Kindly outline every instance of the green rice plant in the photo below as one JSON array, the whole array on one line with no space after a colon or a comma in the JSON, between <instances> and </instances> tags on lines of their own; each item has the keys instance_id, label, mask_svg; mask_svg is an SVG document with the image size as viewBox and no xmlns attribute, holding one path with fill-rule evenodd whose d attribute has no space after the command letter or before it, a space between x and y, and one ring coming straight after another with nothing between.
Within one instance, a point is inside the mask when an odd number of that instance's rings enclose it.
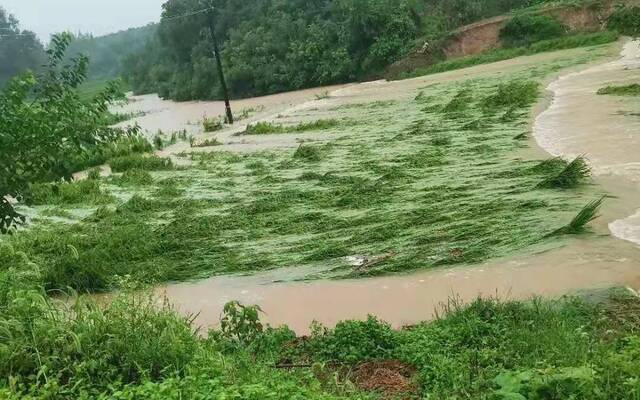
<instances>
[{"instance_id":1,"label":"green rice plant","mask_svg":"<svg viewBox=\"0 0 640 400\"><path fill-rule=\"evenodd\" d=\"M448 146L452 144L452 139L450 136L446 135L436 135L438 136L434 136L431 140L431 144L435 146Z\"/></svg>"},{"instance_id":2,"label":"green rice plant","mask_svg":"<svg viewBox=\"0 0 640 400\"><path fill-rule=\"evenodd\" d=\"M127 169L120 177L116 179L116 182L122 185L127 186L145 186L153 184L153 179L149 172L143 170L137 169Z\"/></svg>"},{"instance_id":3,"label":"green rice plant","mask_svg":"<svg viewBox=\"0 0 640 400\"><path fill-rule=\"evenodd\" d=\"M597 92L598 95L604 95L627 96L640 96L640 84L629 84L631 85L617 86L609 86L599 89Z\"/></svg>"},{"instance_id":4,"label":"green rice plant","mask_svg":"<svg viewBox=\"0 0 640 400\"><path fill-rule=\"evenodd\" d=\"M584 157L580 156L573 160L571 163L567 164L565 168L557 174L554 174L539 183L537 187L542 188L555 188L564 189L575 188L585 181L590 175L591 171ZM559 164L559 161L549 161L549 168L556 166L553 164ZM543 165L538 167L543 168Z\"/></svg>"},{"instance_id":5,"label":"green rice plant","mask_svg":"<svg viewBox=\"0 0 640 400\"><path fill-rule=\"evenodd\" d=\"M537 99L539 95L539 84L534 81L517 79L499 85L495 93L484 98L482 102L482 106L485 111L492 112L502 108L519 109L525 108L531 106Z\"/></svg>"},{"instance_id":6,"label":"green rice plant","mask_svg":"<svg viewBox=\"0 0 640 400\"><path fill-rule=\"evenodd\" d=\"M466 87L465 89L461 89L444 107L442 111L448 114L452 114L459 113L467 109L473 101L472 91Z\"/></svg>"},{"instance_id":7,"label":"green rice plant","mask_svg":"<svg viewBox=\"0 0 640 400\"><path fill-rule=\"evenodd\" d=\"M94 205L111 203L115 200L113 196L102 189L99 182L95 180L84 180L75 182L52 184L39 184L31 185L29 192L25 197L25 203L32 205L66 205L89 204Z\"/></svg>"},{"instance_id":8,"label":"green rice plant","mask_svg":"<svg viewBox=\"0 0 640 400\"><path fill-rule=\"evenodd\" d=\"M204 131L208 133L218 131L224 128L224 124L222 120L219 118L210 118L204 117L202 121L202 124Z\"/></svg>"},{"instance_id":9,"label":"green rice plant","mask_svg":"<svg viewBox=\"0 0 640 400\"><path fill-rule=\"evenodd\" d=\"M127 156L117 157L110 160L109 163L114 172L123 172L132 169L151 171L156 170L168 170L173 169L173 163L170 158L164 158L153 155L134 154Z\"/></svg>"},{"instance_id":10,"label":"green rice plant","mask_svg":"<svg viewBox=\"0 0 640 400\"><path fill-rule=\"evenodd\" d=\"M599 217L598 212L606 197L602 197L587 204L572 220L568 225L557 230L550 235L579 234L585 232L588 224Z\"/></svg>"},{"instance_id":11,"label":"green rice plant","mask_svg":"<svg viewBox=\"0 0 640 400\"><path fill-rule=\"evenodd\" d=\"M321 161L322 157L322 150L317 146L307 145L301 144L297 149L294 154L293 158L309 162L317 162Z\"/></svg>"}]
</instances>

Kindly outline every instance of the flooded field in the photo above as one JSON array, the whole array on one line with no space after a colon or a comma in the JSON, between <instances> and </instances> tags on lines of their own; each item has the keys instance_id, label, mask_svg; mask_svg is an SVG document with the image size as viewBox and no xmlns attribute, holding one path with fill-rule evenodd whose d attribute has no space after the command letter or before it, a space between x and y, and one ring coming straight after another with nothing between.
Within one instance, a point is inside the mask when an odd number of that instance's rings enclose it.
<instances>
[{"instance_id":1,"label":"flooded field","mask_svg":"<svg viewBox=\"0 0 640 400\"><path fill-rule=\"evenodd\" d=\"M638 78L636 45L626 44L622 58L588 67L571 66L578 63L562 61L581 57L588 63L593 55L579 50L528 57L438 75L398 82L378 82L286 94L246 101L247 106L261 106L261 112L243 123L214 135L223 145L193 151L248 151L297 147L302 143L326 143L339 136L349 140L350 135L343 130L313 135L295 134L252 136L235 136L250 123L260 120L293 124L320 118L337 118L347 110L358 111L357 118L363 118L361 109L375 102L389 108L401 109L422 91L429 93L430 89L457 91L469 76L474 76L473 83L481 87L483 78L529 74L544 77L558 75L555 71L569 67L581 71L564 73L548 87L554 97L550 107L537 117L533 131L536 139L550 154L571 157L585 153L596 174L595 189L581 190L579 196L607 193L617 197L608 199L602 211L602 217L594 223L595 234L572 239L529 246L528 254L503 254L498 260L378 278L304 281L310 277L323 276L337 266L335 262L310 269L291 267L245 276L216 277L196 282L167 285L157 290L184 313L198 314L197 323L203 326L215 325L225 302L233 300L260 305L266 313L265 320L275 325L286 324L303 334L314 319L330 326L343 319L363 318L372 313L398 327L431 318L439 303L453 297L470 300L480 295L507 298L527 298L534 295L558 296L582 289L616 286L640 287L640 250L631 243L616 240L609 235L609 226L618 237L634 239L635 229L627 224L635 217L627 218L637 207L638 195L634 170L639 152L628 152L629 146L639 145L633 134L638 126L634 100L596 96L595 92L605 84L631 81ZM136 120L145 131L152 132L158 128L187 129L198 137L209 138L196 122L199 115L222 113L222 103L173 104L147 96L129 105L129 111L147 111L147 115ZM545 156L529 138L530 147L519 146L513 149L513 159ZM189 147L180 143L159 152L164 155L185 152Z\"/></svg>"}]
</instances>

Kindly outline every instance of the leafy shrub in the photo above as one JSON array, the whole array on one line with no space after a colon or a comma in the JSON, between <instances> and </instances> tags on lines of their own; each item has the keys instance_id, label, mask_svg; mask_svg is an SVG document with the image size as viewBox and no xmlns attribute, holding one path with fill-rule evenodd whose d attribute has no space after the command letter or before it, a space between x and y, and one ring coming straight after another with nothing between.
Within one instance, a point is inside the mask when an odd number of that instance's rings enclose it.
<instances>
[{"instance_id":1,"label":"leafy shrub","mask_svg":"<svg viewBox=\"0 0 640 400\"><path fill-rule=\"evenodd\" d=\"M84 101L77 95L77 88L87 79L88 59L83 56L73 58L65 65L65 53L72 39L71 34L53 35L48 53L49 59L46 69L39 78L28 72L18 76L0 89L0 187L0 233L4 233L26 220L13 209L4 196L19 198L27 195L31 185L52 182L62 179L71 179L75 165L68 160L82 155L88 151L93 151L103 143L110 143L126 135L124 131L108 127L101 118L111 102L124 96L114 81L90 101Z\"/></svg>"},{"instance_id":2,"label":"leafy shrub","mask_svg":"<svg viewBox=\"0 0 640 400\"><path fill-rule=\"evenodd\" d=\"M624 35L635 37L640 36L640 7L636 6L629 7L619 7L610 17L607 24L608 28L616 31Z\"/></svg>"},{"instance_id":3,"label":"leafy shrub","mask_svg":"<svg viewBox=\"0 0 640 400\"><path fill-rule=\"evenodd\" d=\"M170 158L164 158L153 155L132 154L134 155L131 155L113 158L108 162L114 172L123 172L131 169L146 170L146 171L153 170L169 170L173 168L173 163Z\"/></svg>"},{"instance_id":4,"label":"leafy shrub","mask_svg":"<svg viewBox=\"0 0 640 400\"><path fill-rule=\"evenodd\" d=\"M508 47L517 47L528 46L536 42L557 38L565 34L567 30L559 21L551 17L545 15L525 14L515 15L500 31L499 36L503 44Z\"/></svg>"},{"instance_id":5,"label":"leafy shrub","mask_svg":"<svg viewBox=\"0 0 640 400\"><path fill-rule=\"evenodd\" d=\"M312 338L317 341L315 350L322 359L354 363L365 360L391 358L398 344L397 335L388 324L380 321L373 316L369 316L366 321L340 321L332 331L323 331L321 327L315 326Z\"/></svg>"},{"instance_id":6,"label":"leafy shrub","mask_svg":"<svg viewBox=\"0 0 640 400\"><path fill-rule=\"evenodd\" d=\"M230 340L236 341L241 344L247 344L253 342L263 331L263 326L258 315L263 311L257 306L245 306L236 301L226 303L223 309L223 315L220 321L221 325L221 330L222 336Z\"/></svg>"}]
</instances>

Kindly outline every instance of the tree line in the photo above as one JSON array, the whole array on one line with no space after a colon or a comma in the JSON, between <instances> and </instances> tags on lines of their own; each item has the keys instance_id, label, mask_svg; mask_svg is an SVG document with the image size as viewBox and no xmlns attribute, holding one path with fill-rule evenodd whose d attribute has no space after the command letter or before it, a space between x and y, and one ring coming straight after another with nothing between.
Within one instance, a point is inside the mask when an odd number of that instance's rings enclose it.
<instances>
[{"instance_id":1,"label":"tree line","mask_svg":"<svg viewBox=\"0 0 640 400\"><path fill-rule=\"evenodd\" d=\"M377 76L388 66L419 45L418 41L439 41L456 27L512 10L532 6L545 0L247 0L243 2L220 0L169 0L163 6L162 19L156 33L142 51L127 58L123 66L123 75L137 93L157 92L162 97L180 101L196 99L220 99L221 93L212 52L207 13L193 14L214 5L215 35L221 43L223 62L232 96L247 97L303 88L365 79Z\"/></svg>"}]
</instances>

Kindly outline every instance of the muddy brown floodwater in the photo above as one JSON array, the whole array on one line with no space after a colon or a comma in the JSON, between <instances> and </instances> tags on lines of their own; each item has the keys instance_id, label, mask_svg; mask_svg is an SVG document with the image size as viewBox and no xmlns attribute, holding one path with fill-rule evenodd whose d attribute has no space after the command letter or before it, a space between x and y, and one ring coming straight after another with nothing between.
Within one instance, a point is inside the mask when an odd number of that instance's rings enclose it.
<instances>
[{"instance_id":1,"label":"muddy brown floodwater","mask_svg":"<svg viewBox=\"0 0 640 400\"><path fill-rule=\"evenodd\" d=\"M640 117L640 105L637 99L595 95L598 88L611 84L622 84L639 81L640 48L637 42L627 42L621 58L561 76L548 87L554 97L548 109L538 116L534 125L534 135L540 146L552 154L565 156L586 155L593 168L597 184L616 198L609 198L602 212L602 217L594 223L595 235L572 239L565 245L551 249L539 249L535 254L491 261L485 264L424 271L408 275L352 280L300 282L291 280L301 273L295 269L283 269L250 276L224 276L191 283L170 284L157 289L181 312L198 315L196 323L203 327L216 327L223 306L227 301L238 300L247 304L259 304L265 313L264 320L274 326L286 324L300 334L307 333L312 320L331 326L343 319L361 319L373 314L397 327L432 318L439 305L453 297L469 302L481 295L512 299L525 299L536 295L554 297L580 290L621 286L640 289L640 211ZM335 88L331 97L337 103L370 99L376 100L406 96L427 83L464 78L472 74L491 73L525 62L522 58L475 68L398 82L379 82ZM314 91L272 97L275 103L254 119L273 117L273 113L314 107L314 100L307 99ZM225 141L224 149L242 151L264 146L281 147L291 143L236 143ZM142 120L143 127L152 128L173 113L164 109L159 120ZM201 112L202 102L179 107L191 107L193 116ZM265 103L264 98L246 104ZM184 122L174 122L175 127L186 126ZM159 110L168 102L157 102ZM227 133L221 136L227 140L232 136ZM615 239L609 229L618 237L626 240ZM180 151L178 146L168 152Z\"/></svg>"}]
</instances>

